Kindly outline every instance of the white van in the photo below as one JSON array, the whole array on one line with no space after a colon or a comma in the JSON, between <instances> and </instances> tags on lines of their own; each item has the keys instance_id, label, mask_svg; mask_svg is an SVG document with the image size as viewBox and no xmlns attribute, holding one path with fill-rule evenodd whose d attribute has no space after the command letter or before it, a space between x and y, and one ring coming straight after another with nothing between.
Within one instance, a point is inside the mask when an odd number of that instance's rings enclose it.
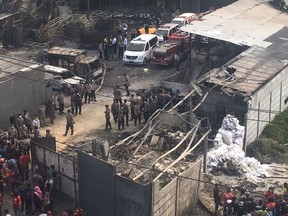
<instances>
[{"instance_id":1,"label":"white van","mask_svg":"<svg viewBox=\"0 0 288 216\"><path fill-rule=\"evenodd\" d=\"M166 35L167 37L167 38L179 29L179 25L177 24L172 23L169 23L162 25L156 30L155 34L157 35L159 42L159 43L163 43L164 41L164 37L162 36Z\"/></svg>"},{"instance_id":2,"label":"white van","mask_svg":"<svg viewBox=\"0 0 288 216\"><path fill-rule=\"evenodd\" d=\"M189 23L195 20L199 19L197 14L193 13L185 13L181 14L181 15L174 18L171 22L172 23L177 24L181 27L184 26Z\"/></svg>"},{"instance_id":3,"label":"white van","mask_svg":"<svg viewBox=\"0 0 288 216\"><path fill-rule=\"evenodd\" d=\"M152 54L152 50L155 45L158 44L158 39L156 35L150 34L142 34L132 40L128 45L126 50L123 55L123 63L126 64L134 64L141 65L145 64L148 60L150 60Z\"/></svg>"}]
</instances>

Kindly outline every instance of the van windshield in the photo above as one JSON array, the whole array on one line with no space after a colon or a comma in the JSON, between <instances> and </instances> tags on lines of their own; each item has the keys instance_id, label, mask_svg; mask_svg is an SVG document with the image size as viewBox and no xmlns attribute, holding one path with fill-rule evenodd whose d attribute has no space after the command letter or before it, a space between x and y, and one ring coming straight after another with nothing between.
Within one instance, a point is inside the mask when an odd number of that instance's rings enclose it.
<instances>
[{"instance_id":1,"label":"van windshield","mask_svg":"<svg viewBox=\"0 0 288 216\"><path fill-rule=\"evenodd\" d=\"M145 43L132 43L130 42L127 48L127 51L139 51L139 52L144 50L145 47Z\"/></svg>"},{"instance_id":2,"label":"van windshield","mask_svg":"<svg viewBox=\"0 0 288 216\"><path fill-rule=\"evenodd\" d=\"M172 20L172 22L170 23L177 24L180 26L183 26L184 22L183 20Z\"/></svg>"},{"instance_id":3,"label":"van windshield","mask_svg":"<svg viewBox=\"0 0 288 216\"><path fill-rule=\"evenodd\" d=\"M165 34L168 35L168 30L166 29L157 29L156 33L155 34L159 36L162 36L160 35L164 36Z\"/></svg>"}]
</instances>

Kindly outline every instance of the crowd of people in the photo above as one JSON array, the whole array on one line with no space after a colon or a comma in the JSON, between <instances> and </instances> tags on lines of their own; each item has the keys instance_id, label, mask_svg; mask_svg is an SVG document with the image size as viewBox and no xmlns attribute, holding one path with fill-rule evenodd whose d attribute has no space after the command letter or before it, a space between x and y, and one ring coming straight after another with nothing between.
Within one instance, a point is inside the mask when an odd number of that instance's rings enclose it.
<instances>
[{"instance_id":1,"label":"crowd of people","mask_svg":"<svg viewBox=\"0 0 288 216\"><path fill-rule=\"evenodd\" d=\"M255 194L259 197L263 197L255 200L252 194L247 190L241 189L237 195L231 192L231 188L227 188L225 192L221 192L217 183L215 185L213 193L215 206L215 215L222 215L219 211L219 206L223 204L223 215L226 216L288 216L288 184L284 183L281 194L276 194L274 191L274 187L269 187L268 191L263 195Z\"/></svg>"},{"instance_id":2,"label":"crowd of people","mask_svg":"<svg viewBox=\"0 0 288 216\"><path fill-rule=\"evenodd\" d=\"M14 130L1 131L0 134L0 215L13 215L17 216L32 215L50 216L54 215L54 210L53 206L55 195L55 186L61 173L57 173L52 164L49 168L50 172L46 175L38 168L34 166L33 174L31 174L31 167L32 167L30 155L30 140L27 134L23 133L22 129L18 130L14 126L19 119L23 118L22 115L18 115L11 127ZM69 215L74 216L78 215L79 216L84 212L77 206L73 207L69 208L61 213L62 216ZM7 201L11 200L11 205L14 212L10 212L8 207L3 204L8 202ZM47 136L52 136L49 134L49 130L47 130ZM25 110L26 117L29 113ZM6 197L11 195L11 197Z\"/></svg>"}]
</instances>

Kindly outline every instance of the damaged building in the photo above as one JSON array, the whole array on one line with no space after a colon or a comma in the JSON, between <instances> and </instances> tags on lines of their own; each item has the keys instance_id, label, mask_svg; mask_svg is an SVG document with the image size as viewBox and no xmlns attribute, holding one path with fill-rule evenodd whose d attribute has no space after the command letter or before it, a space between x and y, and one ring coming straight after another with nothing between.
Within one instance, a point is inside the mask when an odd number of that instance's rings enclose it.
<instances>
[{"instance_id":1,"label":"damaged building","mask_svg":"<svg viewBox=\"0 0 288 216\"><path fill-rule=\"evenodd\" d=\"M287 40L288 30L288 14L273 8L268 2L244 1L236 2L226 7L220 9L211 14L207 15L202 22L195 22L182 28L182 30L195 34L218 40L225 41L240 46L248 46L249 48L222 66L209 71L205 76L198 80L202 90L209 92L207 97L199 109L198 114L208 116L214 128L219 128L223 117L228 113L234 114L246 128L245 144L247 145L260 135L265 126L279 113L287 108L288 86L288 57L287 52L288 44Z\"/></svg>"},{"instance_id":2,"label":"damaged building","mask_svg":"<svg viewBox=\"0 0 288 216\"><path fill-rule=\"evenodd\" d=\"M174 111L179 104L168 111L158 110L150 117L150 121L139 131L118 142L109 148L108 143L97 141L98 154L94 157L79 151L78 156L79 186L79 201L81 206L92 215L115 215L119 216L136 215L152 215L156 216L165 215L186 215L190 213L197 202L199 193L202 168L206 171L206 162L208 140L208 136L210 129L207 119L198 119L191 112L190 121L185 120L188 114L180 114ZM204 160L201 159L204 153ZM93 201L90 197L94 197Z\"/></svg>"}]
</instances>

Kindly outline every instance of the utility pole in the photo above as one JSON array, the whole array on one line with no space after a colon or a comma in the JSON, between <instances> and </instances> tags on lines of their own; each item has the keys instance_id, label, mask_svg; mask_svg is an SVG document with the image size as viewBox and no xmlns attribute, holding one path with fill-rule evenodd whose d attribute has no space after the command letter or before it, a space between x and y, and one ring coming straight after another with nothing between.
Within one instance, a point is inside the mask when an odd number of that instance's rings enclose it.
<instances>
[{"instance_id":1,"label":"utility pole","mask_svg":"<svg viewBox=\"0 0 288 216\"><path fill-rule=\"evenodd\" d=\"M206 175L207 171L207 159L208 145L208 135L207 135L204 140L204 149L203 164L203 171Z\"/></svg>"},{"instance_id":2,"label":"utility pole","mask_svg":"<svg viewBox=\"0 0 288 216\"><path fill-rule=\"evenodd\" d=\"M90 0L87 0L87 9L89 15L90 13Z\"/></svg>"}]
</instances>

